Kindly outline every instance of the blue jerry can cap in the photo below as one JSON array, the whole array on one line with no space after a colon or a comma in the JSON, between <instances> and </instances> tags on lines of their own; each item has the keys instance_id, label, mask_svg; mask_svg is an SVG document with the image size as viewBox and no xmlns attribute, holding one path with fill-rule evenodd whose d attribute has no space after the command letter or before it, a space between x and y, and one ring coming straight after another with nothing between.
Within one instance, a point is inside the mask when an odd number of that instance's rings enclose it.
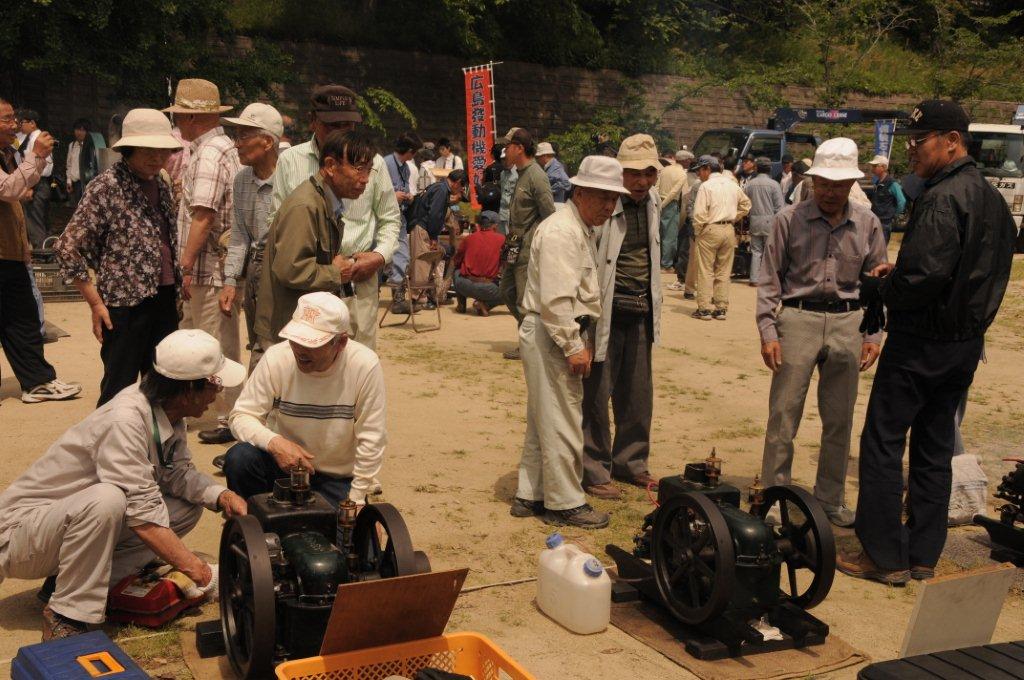
<instances>
[{"instance_id":1,"label":"blue jerry can cap","mask_svg":"<svg viewBox=\"0 0 1024 680\"><path fill-rule=\"evenodd\" d=\"M564 543L564 539L560 533L556 532L549 536L546 540L546 544L549 549L553 549L559 547Z\"/></svg>"},{"instance_id":2,"label":"blue jerry can cap","mask_svg":"<svg viewBox=\"0 0 1024 680\"><path fill-rule=\"evenodd\" d=\"M603 573L604 569L601 563L595 558L589 558L583 565L584 572L589 576L597 578Z\"/></svg>"}]
</instances>

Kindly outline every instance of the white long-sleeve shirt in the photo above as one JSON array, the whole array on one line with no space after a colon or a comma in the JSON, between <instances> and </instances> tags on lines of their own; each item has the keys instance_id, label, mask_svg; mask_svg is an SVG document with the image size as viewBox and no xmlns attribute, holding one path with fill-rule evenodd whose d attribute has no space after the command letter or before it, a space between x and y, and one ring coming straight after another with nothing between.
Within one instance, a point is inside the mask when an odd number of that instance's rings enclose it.
<instances>
[{"instance_id":1,"label":"white long-sleeve shirt","mask_svg":"<svg viewBox=\"0 0 1024 680\"><path fill-rule=\"evenodd\" d=\"M269 348L247 381L231 413L229 422L232 432L239 441L267 450L272 439L279 435L301 446L314 455L314 470L336 477L353 477L350 500L363 502L382 466L386 442L384 381L379 359L374 351L350 338L345 348L327 371L307 374L300 371L288 342L279 343Z\"/></svg>"},{"instance_id":2,"label":"white long-sleeve shirt","mask_svg":"<svg viewBox=\"0 0 1024 680\"><path fill-rule=\"evenodd\" d=\"M720 173L712 173L708 180L702 183L697 192L692 218L695 234L699 235L707 225L719 223L734 223L745 217L750 210L751 204L749 199L733 178Z\"/></svg>"}]
</instances>

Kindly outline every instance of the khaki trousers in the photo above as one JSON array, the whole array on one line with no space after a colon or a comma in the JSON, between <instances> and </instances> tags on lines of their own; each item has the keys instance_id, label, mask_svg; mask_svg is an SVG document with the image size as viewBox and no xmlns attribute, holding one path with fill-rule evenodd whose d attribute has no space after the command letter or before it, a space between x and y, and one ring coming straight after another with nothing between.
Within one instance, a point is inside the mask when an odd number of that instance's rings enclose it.
<instances>
[{"instance_id":1,"label":"khaki trousers","mask_svg":"<svg viewBox=\"0 0 1024 680\"><path fill-rule=\"evenodd\" d=\"M730 281L736 244L735 231L732 225L727 223L707 224L696 238L697 260L696 293L698 310L710 310L713 304L715 309L726 310L728 306Z\"/></svg>"},{"instance_id":2,"label":"khaki trousers","mask_svg":"<svg viewBox=\"0 0 1024 680\"><path fill-rule=\"evenodd\" d=\"M353 283L355 293L354 297L343 298L349 310L352 333L350 337L373 350L376 346L377 324L377 318L379 303L379 276L375 274L368 279Z\"/></svg>"},{"instance_id":3,"label":"khaki trousers","mask_svg":"<svg viewBox=\"0 0 1024 680\"><path fill-rule=\"evenodd\" d=\"M695 294L697 277L698 261L697 249L695 239L691 238L690 254L687 263L684 285L684 293L691 293Z\"/></svg>"},{"instance_id":4,"label":"khaki trousers","mask_svg":"<svg viewBox=\"0 0 1024 680\"><path fill-rule=\"evenodd\" d=\"M423 253L435 249L439 246L432 242L427 231L422 226L416 226L409 233L409 244L411 265L409 272L410 286L427 286L434 282L433 271L433 263L422 261L418 257Z\"/></svg>"},{"instance_id":5,"label":"khaki trousers","mask_svg":"<svg viewBox=\"0 0 1024 680\"><path fill-rule=\"evenodd\" d=\"M241 353L240 328L239 320L242 310L242 296L236 294L232 317L228 317L220 312L219 297L223 287L191 285L191 300L183 300L183 316L180 327L184 329L197 329L202 330L218 339L225 357L235 361L240 361ZM241 385L233 388L225 388L218 396L214 406L220 422L224 424L241 390Z\"/></svg>"},{"instance_id":6,"label":"khaki trousers","mask_svg":"<svg viewBox=\"0 0 1024 680\"><path fill-rule=\"evenodd\" d=\"M800 424L812 375L817 368L819 378L817 394L822 429L814 496L829 507L844 505L844 492L849 456L853 414L858 388L860 357L863 341L859 328L862 317L860 310L834 314L781 306L777 319L777 328L782 349L782 367L772 378L761 478L765 486L790 483L795 438Z\"/></svg>"},{"instance_id":7,"label":"khaki trousers","mask_svg":"<svg viewBox=\"0 0 1024 680\"><path fill-rule=\"evenodd\" d=\"M88 623L104 622L109 588L155 558L154 554L126 524L127 501L124 492L117 485L98 483L62 500L33 509L11 533L9 543L0 549L0 578L38 579L56 575L56 588L49 602L51 609L64 616ZM179 537L185 535L198 523L203 509L179 499L165 496L171 528Z\"/></svg>"},{"instance_id":8,"label":"khaki trousers","mask_svg":"<svg viewBox=\"0 0 1024 680\"><path fill-rule=\"evenodd\" d=\"M561 510L579 507L586 502L582 487L583 465L582 401L583 397L582 377L571 375L563 352L552 340L536 314L528 313L519 328L520 352L528 390L526 432L519 472L517 497L530 501L543 500L546 509Z\"/></svg>"}]
</instances>

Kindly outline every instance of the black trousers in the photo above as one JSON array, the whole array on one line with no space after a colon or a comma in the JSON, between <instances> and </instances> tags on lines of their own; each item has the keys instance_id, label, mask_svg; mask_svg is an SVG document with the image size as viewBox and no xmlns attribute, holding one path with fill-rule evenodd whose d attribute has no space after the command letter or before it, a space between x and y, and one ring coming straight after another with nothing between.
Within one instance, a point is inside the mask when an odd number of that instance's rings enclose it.
<instances>
[{"instance_id":1,"label":"black trousers","mask_svg":"<svg viewBox=\"0 0 1024 680\"><path fill-rule=\"evenodd\" d=\"M590 486L611 482L611 477L632 478L648 472L653 401L652 368L651 362L653 335L651 315L618 315L613 313L605 361L592 364L591 374L583 382L584 389L582 410L584 442L583 461L583 485ZM611 436L609 417L609 399L612 406L615 428L614 442Z\"/></svg>"},{"instance_id":2,"label":"black trousers","mask_svg":"<svg viewBox=\"0 0 1024 680\"><path fill-rule=\"evenodd\" d=\"M677 249L674 267L679 284L685 283L686 274L691 250L693 231L692 223L688 217L682 223L680 227L677 242Z\"/></svg>"},{"instance_id":3,"label":"black trousers","mask_svg":"<svg viewBox=\"0 0 1024 680\"><path fill-rule=\"evenodd\" d=\"M113 329L102 328L103 341L100 353L104 369L97 406L103 405L123 389L133 384L152 367L156 345L165 337L178 328L178 318L175 285L159 286L156 295L145 299L135 306L127 307L107 307Z\"/></svg>"},{"instance_id":4,"label":"black trousers","mask_svg":"<svg viewBox=\"0 0 1024 680\"><path fill-rule=\"evenodd\" d=\"M983 347L983 338L960 342L933 341L905 334L892 333L885 343L873 384L861 438L856 533L868 555L882 569L903 570L913 566L933 567L939 559L946 539L948 507L951 490L955 413L973 378ZM902 462L908 429L910 433L908 521L904 524L901 517L903 492Z\"/></svg>"},{"instance_id":5,"label":"black trousers","mask_svg":"<svg viewBox=\"0 0 1024 680\"><path fill-rule=\"evenodd\" d=\"M44 177L32 188L33 196L30 202L24 205L27 232L31 244L34 250L42 248L43 243L48 236L49 218L49 206L51 190L49 177Z\"/></svg>"},{"instance_id":6,"label":"black trousers","mask_svg":"<svg viewBox=\"0 0 1024 680\"><path fill-rule=\"evenodd\" d=\"M40 318L27 267L24 261L0 260L0 344L23 391L28 391L37 386L56 379L55 369L44 358Z\"/></svg>"}]
</instances>

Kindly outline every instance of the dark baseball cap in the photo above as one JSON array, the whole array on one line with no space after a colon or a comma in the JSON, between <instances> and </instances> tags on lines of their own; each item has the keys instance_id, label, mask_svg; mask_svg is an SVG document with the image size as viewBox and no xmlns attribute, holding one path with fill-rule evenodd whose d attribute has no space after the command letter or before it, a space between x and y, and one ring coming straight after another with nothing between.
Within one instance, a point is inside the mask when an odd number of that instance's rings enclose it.
<instances>
[{"instance_id":1,"label":"dark baseball cap","mask_svg":"<svg viewBox=\"0 0 1024 680\"><path fill-rule=\"evenodd\" d=\"M708 154L704 154L699 157L691 167L691 170L696 170L705 167L710 167L713 171L717 170L720 171L721 167L719 160L713 156Z\"/></svg>"},{"instance_id":2,"label":"dark baseball cap","mask_svg":"<svg viewBox=\"0 0 1024 680\"><path fill-rule=\"evenodd\" d=\"M524 146L530 146L533 142L533 138L529 131L523 128L518 127L514 127L509 129L505 136L499 139L498 141L505 144L515 143Z\"/></svg>"},{"instance_id":3,"label":"dark baseball cap","mask_svg":"<svg viewBox=\"0 0 1024 680\"><path fill-rule=\"evenodd\" d=\"M496 225L499 221L499 217L496 212L487 210L488 211L481 211L477 217L477 224L483 226Z\"/></svg>"},{"instance_id":4,"label":"dark baseball cap","mask_svg":"<svg viewBox=\"0 0 1024 680\"><path fill-rule=\"evenodd\" d=\"M967 131L971 122L969 116L959 103L951 100L926 100L917 105L908 118L900 121L894 133L896 135L912 135L924 132L937 131Z\"/></svg>"},{"instance_id":5,"label":"dark baseball cap","mask_svg":"<svg viewBox=\"0 0 1024 680\"><path fill-rule=\"evenodd\" d=\"M756 163L756 158L754 154L748 152L747 154L743 155L742 160L745 161L751 161Z\"/></svg>"},{"instance_id":6,"label":"dark baseball cap","mask_svg":"<svg viewBox=\"0 0 1024 680\"><path fill-rule=\"evenodd\" d=\"M318 119L326 123L349 122L362 122L362 117L359 111L357 103L358 98L355 92L346 87L338 85L326 85L316 87L313 91L311 98L311 110L315 112Z\"/></svg>"},{"instance_id":7,"label":"dark baseball cap","mask_svg":"<svg viewBox=\"0 0 1024 680\"><path fill-rule=\"evenodd\" d=\"M791 163L795 160L794 159L792 155L787 153L782 156L781 162L784 163Z\"/></svg>"}]
</instances>

